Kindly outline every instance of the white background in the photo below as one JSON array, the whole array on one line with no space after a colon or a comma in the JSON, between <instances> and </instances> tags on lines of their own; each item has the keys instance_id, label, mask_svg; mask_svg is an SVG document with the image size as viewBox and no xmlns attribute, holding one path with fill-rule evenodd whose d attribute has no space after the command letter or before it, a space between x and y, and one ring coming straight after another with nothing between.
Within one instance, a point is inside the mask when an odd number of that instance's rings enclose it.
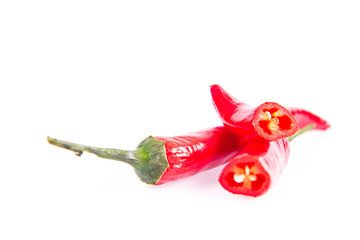
<instances>
[{"instance_id":1,"label":"white background","mask_svg":"<svg viewBox=\"0 0 360 240\"><path fill-rule=\"evenodd\" d=\"M359 154L359 114L360 44L360 1L307 1L104 1L5 1L0 2L0 99L1 107L0 130L0 239L208 239L325 239L331 237L338 239L360 239L359 218L360 213L359 178L360 159ZM141 183L129 165L84 154L80 159L71 152L49 145L46 141L47 136L95 146L134 149L139 142L150 134L168 136L178 135L222 124L211 103L209 85L218 83L239 100L255 106L267 101L274 101L286 106L294 106L308 109L329 121L333 127L328 131L307 133L292 142L289 163L279 180L266 194L258 198L243 197L226 192L217 182L221 167L176 182L154 187Z\"/></svg>"}]
</instances>

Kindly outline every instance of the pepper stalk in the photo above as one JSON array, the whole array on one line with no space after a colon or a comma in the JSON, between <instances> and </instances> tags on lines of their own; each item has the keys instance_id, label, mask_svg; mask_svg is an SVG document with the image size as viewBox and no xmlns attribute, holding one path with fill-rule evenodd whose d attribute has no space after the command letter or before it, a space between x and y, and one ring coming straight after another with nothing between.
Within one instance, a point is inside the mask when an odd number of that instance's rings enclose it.
<instances>
[{"instance_id":1,"label":"pepper stalk","mask_svg":"<svg viewBox=\"0 0 360 240\"><path fill-rule=\"evenodd\" d=\"M134 168L135 172L142 181L148 184L156 185L168 167L169 166L165 152L165 142L150 136L144 140L137 146L136 150L131 151L111 148L105 148L93 147L74 143L56 139L55 138L47 137L47 141L51 144L74 152L79 157L85 152L94 154L101 158L110 159L127 163Z\"/></svg>"},{"instance_id":2,"label":"pepper stalk","mask_svg":"<svg viewBox=\"0 0 360 240\"><path fill-rule=\"evenodd\" d=\"M290 142L295 139L295 138L308 131L315 128L316 125L314 124L308 124L308 125L304 127L299 130L293 135L289 137L288 136L288 141Z\"/></svg>"}]
</instances>

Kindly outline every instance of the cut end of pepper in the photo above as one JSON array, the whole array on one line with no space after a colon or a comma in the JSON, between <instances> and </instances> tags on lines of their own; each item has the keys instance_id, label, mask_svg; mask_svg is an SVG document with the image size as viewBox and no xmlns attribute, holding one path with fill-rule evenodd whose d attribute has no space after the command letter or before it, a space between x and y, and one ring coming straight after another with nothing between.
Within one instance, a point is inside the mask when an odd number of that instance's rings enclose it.
<instances>
[{"instance_id":1,"label":"cut end of pepper","mask_svg":"<svg viewBox=\"0 0 360 240\"><path fill-rule=\"evenodd\" d=\"M253 122L254 127L258 134L266 140L271 141L288 137L294 134L298 131L298 125L296 120L292 114L287 109L276 103L272 102L266 102L258 107Z\"/></svg>"},{"instance_id":2,"label":"cut end of pepper","mask_svg":"<svg viewBox=\"0 0 360 240\"><path fill-rule=\"evenodd\" d=\"M263 167L259 162L256 157L249 155L240 155L242 156L235 157L223 170L219 178L219 181L223 188L232 193L255 197L259 196L265 193L268 189L270 185L270 177Z\"/></svg>"}]
</instances>

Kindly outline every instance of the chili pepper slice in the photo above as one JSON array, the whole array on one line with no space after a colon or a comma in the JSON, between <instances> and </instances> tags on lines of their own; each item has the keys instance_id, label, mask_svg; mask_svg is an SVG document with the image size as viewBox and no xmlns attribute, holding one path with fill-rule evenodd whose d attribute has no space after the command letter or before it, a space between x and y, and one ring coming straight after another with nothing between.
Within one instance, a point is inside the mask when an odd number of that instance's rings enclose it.
<instances>
[{"instance_id":1,"label":"chili pepper slice","mask_svg":"<svg viewBox=\"0 0 360 240\"><path fill-rule=\"evenodd\" d=\"M209 129L180 136L172 137L149 137L142 141L134 151L130 151L110 148L101 148L86 146L56 139L48 137L48 143L73 151L79 156L84 152L93 153L99 157L116 160L128 163L134 168L135 172L142 181L148 184L157 185L188 177L203 171L216 167L225 163L235 156L238 151L245 145L243 141L230 131L222 126Z\"/></svg>"},{"instance_id":2,"label":"chili pepper slice","mask_svg":"<svg viewBox=\"0 0 360 240\"><path fill-rule=\"evenodd\" d=\"M330 124L325 120L307 110L298 108L287 108L296 119L298 123L300 129L310 124L315 124L315 127L312 129L323 130L327 130L330 126Z\"/></svg>"},{"instance_id":3,"label":"chili pepper slice","mask_svg":"<svg viewBox=\"0 0 360 240\"><path fill-rule=\"evenodd\" d=\"M259 196L265 193L279 176L286 165L288 161L290 149L289 148L289 144L287 139L280 139L275 141L267 142L252 141L232 159L229 162L224 168L220 174L219 181L223 188L232 193L255 197Z\"/></svg>"},{"instance_id":4,"label":"chili pepper slice","mask_svg":"<svg viewBox=\"0 0 360 240\"><path fill-rule=\"evenodd\" d=\"M285 138L292 135L298 131L298 125L296 120L292 114L287 109L275 102L266 102L257 107L253 107L241 102L229 94L219 85L215 84L210 87L213 103L217 112L223 123L227 127L236 134L241 136L250 140L265 141L273 141L279 139Z\"/></svg>"}]
</instances>

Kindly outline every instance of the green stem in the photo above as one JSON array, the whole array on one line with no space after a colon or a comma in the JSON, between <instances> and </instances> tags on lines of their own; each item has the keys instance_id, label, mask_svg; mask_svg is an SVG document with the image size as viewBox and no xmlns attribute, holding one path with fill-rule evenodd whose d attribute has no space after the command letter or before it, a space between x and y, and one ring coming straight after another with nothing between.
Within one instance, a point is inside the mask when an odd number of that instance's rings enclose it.
<instances>
[{"instance_id":1,"label":"green stem","mask_svg":"<svg viewBox=\"0 0 360 240\"><path fill-rule=\"evenodd\" d=\"M310 124L308 125L303 128L299 130L293 135L289 137L288 136L288 141L290 142L297 137L302 134L314 128L315 128L315 124Z\"/></svg>"},{"instance_id":2,"label":"green stem","mask_svg":"<svg viewBox=\"0 0 360 240\"><path fill-rule=\"evenodd\" d=\"M47 141L51 144L71 151L75 152L77 156L81 156L83 152L92 153L102 158L111 159L127 163L133 167L136 173L142 181L148 184L157 184L165 172L169 165L166 157L165 148L165 142L150 136L141 142L134 151L122 150L121 149L105 148L92 147L47 137Z\"/></svg>"},{"instance_id":3,"label":"green stem","mask_svg":"<svg viewBox=\"0 0 360 240\"><path fill-rule=\"evenodd\" d=\"M135 158L134 153L134 151L130 151L117 149L107 148L102 148L87 146L56 139L49 137L47 137L48 142L53 145L69 150L75 152L76 155L80 157L83 153L84 152L92 153L98 156L99 157L103 158L116 160L128 163L128 164L133 165L139 161L139 159Z\"/></svg>"}]
</instances>

